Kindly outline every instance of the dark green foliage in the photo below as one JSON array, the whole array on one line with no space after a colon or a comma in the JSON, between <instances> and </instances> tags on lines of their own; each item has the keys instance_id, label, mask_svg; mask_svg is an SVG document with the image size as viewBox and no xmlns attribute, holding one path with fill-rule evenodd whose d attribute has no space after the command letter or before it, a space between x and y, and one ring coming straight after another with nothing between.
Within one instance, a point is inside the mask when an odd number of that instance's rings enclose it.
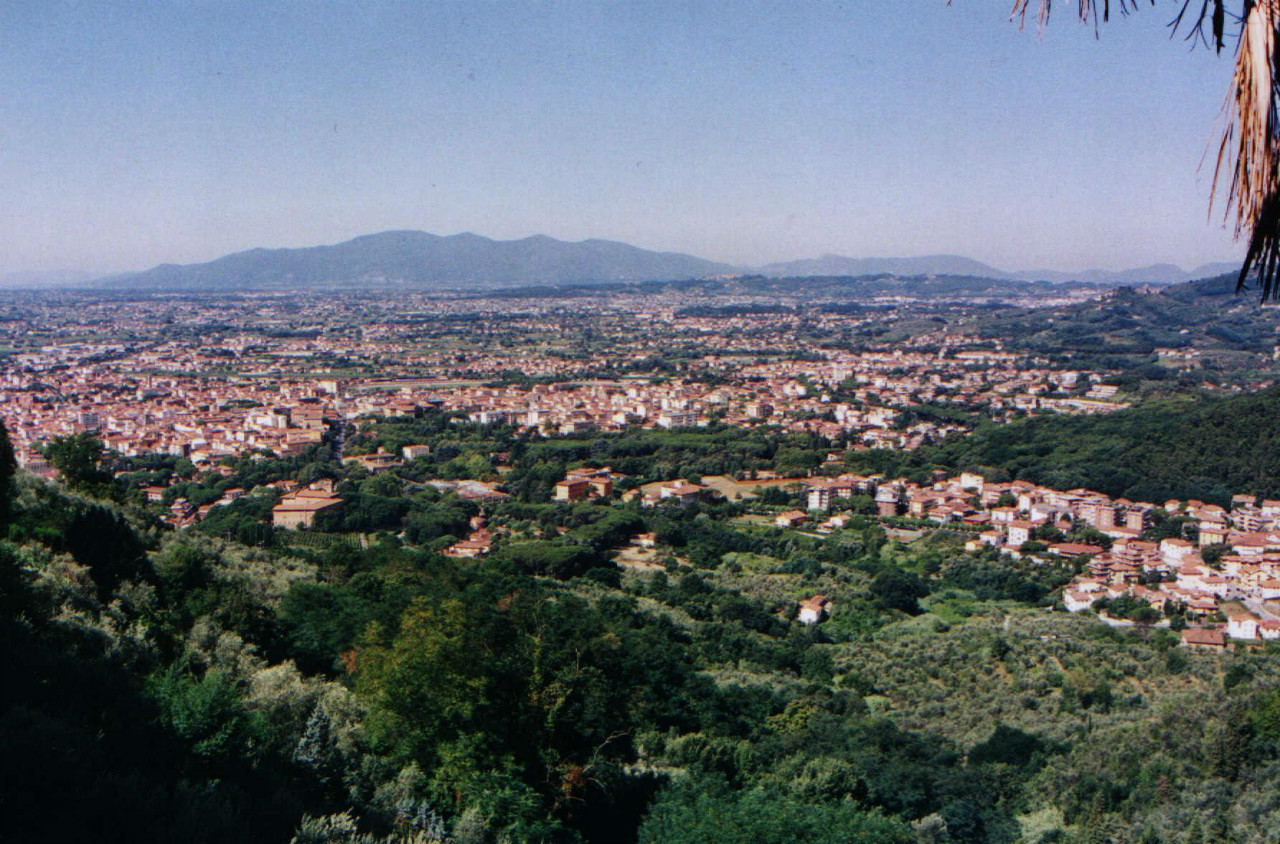
<instances>
[{"instance_id":1,"label":"dark green foliage","mask_svg":"<svg viewBox=\"0 0 1280 844\"><path fill-rule=\"evenodd\" d=\"M466 536L468 529L468 521L475 511L474 506L460 500L454 498L413 505L406 520L405 529L406 538L417 544L426 545L438 539L449 536L460 538Z\"/></svg>"},{"instance_id":2,"label":"dark green foliage","mask_svg":"<svg viewBox=\"0 0 1280 844\"><path fill-rule=\"evenodd\" d=\"M1218 543L1203 549L1201 555L1205 563L1211 567L1220 569L1222 557L1231 552L1231 548L1224 544Z\"/></svg>"},{"instance_id":3,"label":"dark green foliage","mask_svg":"<svg viewBox=\"0 0 1280 844\"><path fill-rule=\"evenodd\" d=\"M179 596L196 591L207 586L211 580L213 563L209 554L202 549L187 544L178 544L172 546L155 561L154 568L157 581L166 591L175 596Z\"/></svg>"},{"instance_id":4,"label":"dark green foliage","mask_svg":"<svg viewBox=\"0 0 1280 844\"><path fill-rule=\"evenodd\" d=\"M1280 497L1280 387L1253 394L1151 405L1099 416L1043 416L1006 425L982 425L972 436L951 440L939 447L921 450L909 459L915 465L938 465L956 468L983 465L1003 468L1012 476L1059 489L1083 487L1120 497L1161 503L1169 498L1193 498L1227 505L1232 495L1243 491L1267 497Z\"/></svg>"},{"instance_id":5,"label":"dark green foliage","mask_svg":"<svg viewBox=\"0 0 1280 844\"><path fill-rule=\"evenodd\" d=\"M333 670L335 661L341 652L352 646L358 635L374 617L374 611L365 597L370 592L354 579L348 588L308 582L295 583L281 601L279 614L291 652L301 667L310 672L327 672Z\"/></svg>"},{"instance_id":6,"label":"dark green foliage","mask_svg":"<svg viewBox=\"0 0 1280 844\"><path fill-rule=\"evenodd\" d=\"M997 726L990 738L973 748L968 755L968 763L976 765L995 763L1025 768L1043 763L1043 755L1052 749L1040 738L1013 727L1002 724Z\"/></svg>"},{"instance_id":7,"label":"dark green foliage","mask_svg":"<svg viewBox=\"0 0 1280 844\"><path fill-rule=\"evenodd\" d=\"M679 653L675 633L667 624L631 615L629 606L603 607L597 612L580 600L543 593L530 582L504 595L498 582L476 583L467 600L415 601L404 615L399 636L388 644L365 647L360 653L359 688L372 707L369 724L376 741L398 758L412 759L434 774L438 796L449 801L482 799L484 791L512 789L525 794L532 806L504 808L499 824L515 830L552 808L562 822L574 823L591 792L590 779L603 775L625 791L646 787L618 767L634 753L631 737L641 722L663 727L689 723L703 688Z\"/></svg>"},{"instance_id":8,"label":"dark green foliage","mask_svg":"<svg viewBox=\"0 0 1280 844\"><path fill-rule=\"evenodd\" d=\"M5 683L0 683L0 807L0 839L19 841L77 841L132 842L140 840L227 841L276 841L285 839L303 805L289 789L264 783L244 759L247 736L237 694L215 674L207 681L180 679L181 668L162 671L153 689L165 692L158 703L133 664L104 636L53 621L46 594L26 575L14 576L11 547L1 546L0 658L6 665ZM218 775L208 780L199 772L216 765Z\"/></svg>"},{"instance_id":9,"label":"dark green foliage","mask_svg":"<svg viewBox=\"0 0 1280 844\"><path fill-rule=\"evenodd\" d=\"M112 472L104 465L105 453L102 441L93 433L80 433L51 440L44 448L44 455L52 466L56 468L68 485L74 489L89 491L103 491L112 480Z\"/></svg>"},{"instance_id":10,"label":"dark green foliage","mask_svg":"<svg viewBox=\"0 0 1280 844\"><path fill-rule=\"evenodd\" d=\"M270 524L271 509L277 502L278 496L271 494L256 494L251 496L242 497L228 504L212 508L198 526L200 531L251 546L268 547L275 543L275 533Z\"/></svg>"},{"instance_id":11,"label":"dark green foliage","mask_svg":"<svg viewBox=\"0 0 1280 844\"><path fill-rule=\"evenodd\" d=\"M1271 741L1280 741L1280 691L1271 691L1258 700L1249 714L1249 718L1253 729L1258 735Z\"/></svg>"},{"instance_id":12,"label":"dark green foliage","mask_svg":"<svg viewBox=\"0 0 1280 844\"><path fill-rule=\"evenodd\" d=\"M1112 617L1132 620L1142 624L1153 624L1161 619L1161 611L1142 599L1136 599L1126 594L1113 599L1104 597L1095 602L1093 607L1096 611L1105 612Z\"/></svg>"},{"instance_id":13,"label":"dark green foliage","mask_svg":"<svg viewBox=\"0 0 1280 844\"><path fill-rule=\"evenodd\" d=\"M853 801L823 801L799 802L761 788L749 791L734 791L713 780L699 785L687 784L667 790L654 805L640 830L639 842L646 844L713 844L724 842L778 842L803 841L836 844L886 844L915 842L915 836L907 824L868 811Z\"/></svg>"},{"instance_id":14,"label":"dark green foliage","mask_svg":"<svg viewBox=\"0 0 1280 844\"><path fill-rule=\"evenodd\" d=\"M362 492L343 495L345 503L340 513L340 521L333 529L345 532L372 532L380 530L398 530L405 516L409 512L410 504L406 499Z\"/></svg>"},{"instance_id":15,"label":"dark green foliage","mask_svg":"<svg viewBox=\"0 0 1280 844\"><path fill-rule=\"evenodd\" d=\"M509 543L493 556L496 561L513 563L518 569L530 574L546 575L564 580L581 575L594 568L613 565L606 558L588 546L570 545L547 541L526 541Z\"/></svg>"},{"instance_id":16,"label":"dark green foliage","mask_svg":"<svg viewBox=\"0 0 1280 844\"><path fill-rule=\"evenodd\" d=\"M928 586L914 573L894 568L884 570L875 576L871 583L871 592L878 605L886 609L894 609L914 615L921 611L917 600L929 594Z\"/></svg>"},{"instance_id":17,"label":"dark green foliage","mask_svg":"<svg viewBox=\"0 0 1280 844\"><path fill-rule=\"evenodd\" d=\"M963 556L948 562L941 572L947 583L972 592L981 600L1013 600L1033 604L1041 602L1052 589L1059 587L1069 580L1073 572L1069 569L1056 568L1049 565L1021 566L1008 560L994 561L985 561Z\"/></svg>"},{"instance_id":18,"label":"dark green foliage","mask_svg":"<svg viewBox=\"0 0 1280 844\"><path fill-rule=\"evenodd\" d=\"M624 545L634 535L643 529L644 523L638 515L632 512L612 510L605 510L589 523L572 531L573 538L600 552Z\"/></svg>"},{"instance_id":19,"label":"dark green foliage","mask_svg":"<svg viewBox=\"0 0 1280 844\"><path fill-rule=\"evenodd\" d=\"M15 541L39 540L57 551L70 553L80 565L86 566L101 596L109 595L119 584L149 574L150 567L145 556L145 544L124 512L115 505L63 493L57 486L24 478L21 495L14 504L8 536Z\"/></svg>"},{"instance_id":20,"label":"dark green foliage","mask_svg":"<svg viewBox=\"0 0 1280 844\"><path fill-rule=\"evenodd\" d=\"M220 671L208 670L198 677L181 663L175 663L150 681L147 694L156 704L161 725L187 744L196 756L212 759L228 757L245 751L246 733L245 715L241 707L239 695L230 678Z\"/></svg>"},{"instance_id":21,"label":"dark green foliage","mask_svg":"<svg viewBox=\"0 0 1280 844\"><path fill-rule=\"evenodd\" d=\"M88 567L102 594L109 594L122 581L131 579L145 572L147 567L143 554L144 546L124 517L102 505L92 504L75 512L64 528L64 547L78 562Z\"/></svg>"}]
</instances>

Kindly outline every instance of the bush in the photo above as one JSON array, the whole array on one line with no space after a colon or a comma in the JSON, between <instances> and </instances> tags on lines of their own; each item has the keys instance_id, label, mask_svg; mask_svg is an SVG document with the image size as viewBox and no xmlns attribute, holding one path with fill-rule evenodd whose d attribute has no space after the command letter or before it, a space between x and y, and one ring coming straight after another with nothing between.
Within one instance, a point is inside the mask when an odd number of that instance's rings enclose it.
<instances>
[{"instance_id":1,"label":"bush","mask_svg":"<svg viewBox=\"0 0 1280 844\"><path fill-rule=\"evenodd\" d=\"M562 544L544 541L511 542L494 555L494 559L513 563L521 570L530 574L545 575L565 580L581 575L594 568L613 565L607 559L590 547Z\"/></svg>"},{"instance_id":2,"label":"bush","mask_svg":"<svg viewBox=\"0 0 1280 844\"><path fill-rule=\"evenodd\" d=\"M881 572L874 577L871 584L871 593L878 606L884 609L899 610L916 616L921 610L917 600L929 594L928 588L916 574L892 567Z\"/></svg>"}]
</instances>

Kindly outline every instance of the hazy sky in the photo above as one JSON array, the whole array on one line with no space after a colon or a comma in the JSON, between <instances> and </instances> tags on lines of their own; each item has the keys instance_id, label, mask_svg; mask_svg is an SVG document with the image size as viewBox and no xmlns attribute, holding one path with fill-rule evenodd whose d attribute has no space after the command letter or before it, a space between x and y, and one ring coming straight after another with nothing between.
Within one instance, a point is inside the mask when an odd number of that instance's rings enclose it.
<instances>
[{"instance_id":1,"label":"hazy sky","mask_svg":"<svg viewBox=\"0 0 1280 844\"><path fill-rule=\"evenodd\" d=\"M502 239L541 233L568 240L601 237L737 263L756 263L835 253L858 257L960 252L1008 269L1118 267L1164 261L1190 265L1240 256L1219 211L1206 216L1213 161L1201 165L1226 91L1232 60L1169 38L1165 25L1180 4L1166 1L1104 26L1099 41L1063 7L1042 39L1007 22L1008 0L854 0L842 3L580 2L510 4L483 2L76 2L16 0L0 6L0 271L64 268L108 271L203 260L254 246L311 246L387 229L474 232Z\"/></svg>"}]
</instances>

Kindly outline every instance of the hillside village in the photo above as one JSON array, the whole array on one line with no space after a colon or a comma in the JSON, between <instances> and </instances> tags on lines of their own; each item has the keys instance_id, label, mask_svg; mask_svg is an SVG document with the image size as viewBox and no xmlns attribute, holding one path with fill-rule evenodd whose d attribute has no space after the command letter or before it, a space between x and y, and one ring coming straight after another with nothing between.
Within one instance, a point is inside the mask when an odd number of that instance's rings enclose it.
<instances>
[{"instance_id":1,"label":"hillside village","mask_svg":"<svg viewBox=\"0 0 1280 844\"><path fill-rule=\"evenodd\" d=\"M909 518L969 532L968 550L990 547L1016 558L1072 562L1083 569L1063 590L1060 603L1069 612L1099 609L1109 623L1124 625L1134 622L1107 616L1104 603L1126 597L1156 614L1139 615L1144 622L1168 625L1170 615L1191 626L1182 636L1187 643L1221 647L1232 640L1280 640L1280 501L1237 495L1230 510L1200 501L1169 500L1158 504L1117 499L1087 489L1057 490L1026 482L992 483L975 473L964 473L924 486L897 479L847 474L829 478L771 479L771 484L801 486L808 509L778 512L773 520L774 526L828 534L846 527L850 517L841 505L857 496L873 495L878 516L883 519ZM623 496L647 506L684 505L719 494L712 488L679 478L646 491L635 489ZM609 496L615 479L609 468L575 470L556 486L556 501L574 501ZM1176 520L1183 535L1146 539L1158 516L1163 521ZM1068 534L1092 533L1091 541L1069 540Z\"/></svg>"},{"instance_id":2,"label":"hillside village","mask_svg":"<svg viewBox=\"0 0 1280 844\"><path fill-rule=\"evenodd\" d=\"M1136 621L1106 614L1108 603L1130 598L1129 610L1151 608L1136 620L1166 626L1176 617L1186 643L1221 648L1230 641L1280 640L1280 501L1236 495L1230 509L1198 501L1135 502L1084 489L1057 490L1026 482L991 482L975 472L940 478L928 486L875 475L842 474L832 477L782 478L764 472L754 484L800 489L806 509L767 510L775 527L827 535L847 527L852 515L848 507L856 497L873 499L877 517L892 525L901 522L965 531L968 551L992 548L1015 559L1073 564L1081 570L1062 591L1059 604L1070 613L1096 609L1109 624L1128 625ZM554 486L553 501L568 503L597 500L637 503L644 507L682 506L723 497L715 487L681 478L620 491L614 485L624 478L606 466L575 469ZM286 480L272 485L282 497L272 510L272 525L285 529L311 529L321 514L340 512L344 502L329 479L303 486ZM442 551L450 557L486 557L498 537L481 516L473 519L469 535ZM179 498L165 514L175 528L196 524L214 508L237 501L246 491L234 487L198 509ZM500 483L467 480L432 482L480 504L507 500ZM401 456L381 452L347 459L368 471L385 471L414 456L423 456L423 446L406 446ZM1177 522L1179 535L1152 538L1156 523ZM654 547L651 533L635 537L633 544ZM147 488L148 500L161 501L164 489ZM830 600L823 596L823 616Z\"/></svg>"},{"instance_id":3,"label":"hillside village","mask_svg":"<svg viewBox=\"0 0 1280 844\"><path fill-rule=\"evenodd\" d=\"M811 2L88 2L4 3L0 330L0 844L1280 844L1280 0L1068 0Z\"/></svg>"},{"instance_id":4,"label":"hillside village","mask_svg":"<svg viewBox=\"0 0 1280 844\"><path fill-rule=\"evenodd\" d=\"M880 482L875 496L880 516L907 515L944 526L958 524L978 533L967 545L973 550L988 545L1011 555L1074 560L1084 564L1084 571L1064 589L1061 602L1068 611L1078 612L1095 607L1101 599L1133 598L1168 616L1176 614L1214 628L1213 618L1223 618L1225 635L1240 640L1280 639L1280 602L1280 564L1280 501L1237 495L1230 510L1205 502L1171 500L1156 504L1117 499L1085 489L1056 490L1024 482L992 483L977 474L967 473L924 487L898 481ZM809 484L808 501L812 510L865 489L872 479L854 476ZM1158 511L1161 519L1177 519L1196 540L1176 536L1144 540ZM1077 541L1036 541L1042 536L1070 534L1086 527L1108 542L1108 546ZM1221 636L1209 640L1222 646Z\"/></svg>"}]
</instances>

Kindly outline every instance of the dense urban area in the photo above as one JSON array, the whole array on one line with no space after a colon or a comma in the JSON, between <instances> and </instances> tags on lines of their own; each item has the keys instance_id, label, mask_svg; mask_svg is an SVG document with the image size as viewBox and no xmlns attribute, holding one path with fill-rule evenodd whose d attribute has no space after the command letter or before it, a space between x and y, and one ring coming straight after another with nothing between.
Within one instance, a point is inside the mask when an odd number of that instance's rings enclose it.
<instances>
[{"instance_id":1,"label":"dense urban area","mask_svg":"<svg viewBox=\"0 0 1280 844\"><path fill-rule=\"evenodd\" d=\"M744 278L471 292L132 292L109 289L0 293L1 464L0 651L10 671L0 690L1 840L173 842L893 842L1262 842L1280 838L1280 322L1227 277L1159 287L989 285L970 278Z\"/></svg>"}]
</instances>

